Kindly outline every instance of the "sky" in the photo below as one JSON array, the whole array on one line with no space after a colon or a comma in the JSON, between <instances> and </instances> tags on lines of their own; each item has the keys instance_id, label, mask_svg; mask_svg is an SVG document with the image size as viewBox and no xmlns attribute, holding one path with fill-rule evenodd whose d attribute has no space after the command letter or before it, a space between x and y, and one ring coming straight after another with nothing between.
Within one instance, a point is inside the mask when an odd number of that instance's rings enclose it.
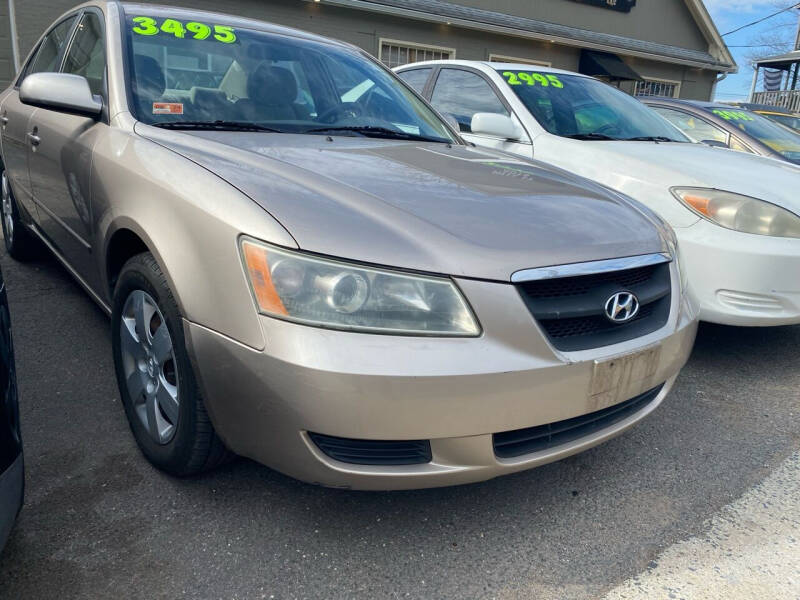
<instances>
[{"instance_id":1,"label":"sky","mask_svg":"<svg viewBox=\"0 0 800 600\"><path fill-rule=\"evenodd\" d=\"M794 15L790 12L737 33L724 37L739 66L739 74L731 75L718 85L716 99L724 101L746 100L750 90L753 71L746 56L759 49L735 47L739 46L749 46L762 41L766 36L787 38L791 41L795 33L792 27L785 25L798 17L799 12ZM705 0L706 5L722 34L775 12L792 4L791 0Z\"/></svg>"}]
</instances>

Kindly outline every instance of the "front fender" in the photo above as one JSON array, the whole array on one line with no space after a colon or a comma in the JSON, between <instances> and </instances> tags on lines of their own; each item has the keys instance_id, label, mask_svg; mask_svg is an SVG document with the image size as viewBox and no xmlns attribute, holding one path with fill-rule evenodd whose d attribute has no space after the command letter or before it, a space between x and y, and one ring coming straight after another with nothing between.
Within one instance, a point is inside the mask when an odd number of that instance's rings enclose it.
<instances>
[{"instance_id":1,"label":"front fender","mask_svg":"<svg viewBox=\"0 0 800 600\"><path fill-rule=\"evenodd\" d=\"M188 320L223 334L251 347L263 349L264 341L238 249L238 237L243 234L287 247L297 247L294 239L274 218L234 187L210 172L176 153L127 131L113 128L95 148L92 184L96 224L95 247L104 249L98 256L98 266L108 295L107 252L110 241L116 232L127 229L138 235L147 246L164 272L183 316Z\"/></svg>"}]
</instances>

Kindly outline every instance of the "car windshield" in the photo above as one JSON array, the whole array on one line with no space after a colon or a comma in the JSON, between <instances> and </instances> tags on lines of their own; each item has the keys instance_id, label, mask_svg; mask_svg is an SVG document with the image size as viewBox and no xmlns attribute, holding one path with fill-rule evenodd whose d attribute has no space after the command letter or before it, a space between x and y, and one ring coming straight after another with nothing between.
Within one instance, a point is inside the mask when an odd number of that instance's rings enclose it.
<instances>
[{"instance_id":1,"label":"car windshield","mask_svg":"<svg viewBox=\"0 0 800 600\"><path fill-rule=\"evenodd\" d=\"M548 132L559 136L590 140L643 140L689 142L687 138L673 126L632 97L598 80L580 76L542 72L534 70L506 70L498 70L510 87L536 119Z\"/></svg>"},{"instance_id":2,"label":"car windshield","mask_svg":"<svg viewBox=\"0 0 800 600\"><path fill-rule=\"evenodd\" d=\"M702 109L728 122L731 126L748 134L792 162L800 162L800 135L756 113L739 109L729 109L708 107Z\"/></svg>"},{"instance_id":3,"label":"car windshield","mask_svg":"<svg viewBox=\"0 0 800 600\"><path fill-rule=\"evenodd\" d=\"M800 117L794 116L794 115L770 113L761 113L766 117L780 124L790 128L796 131L800 131Z\"/></svg>"},{"instance_id":4,"label":"car windshield","mask_svg":"<svg viewBox=\"0 0 800 600\"><path fill-rule=\"evenodd\" d=\"M263 130L293 133L335 134L444 142L457 141L448 128L434 112L392 74L357 50L334 44L287 35L229 26L226 21L204 13L188 17L185 11L150 10L126 15L127 43L131 108L138 120L158 126L181 128L208 127L244 130Z\"/></svg>"}]
</instances>

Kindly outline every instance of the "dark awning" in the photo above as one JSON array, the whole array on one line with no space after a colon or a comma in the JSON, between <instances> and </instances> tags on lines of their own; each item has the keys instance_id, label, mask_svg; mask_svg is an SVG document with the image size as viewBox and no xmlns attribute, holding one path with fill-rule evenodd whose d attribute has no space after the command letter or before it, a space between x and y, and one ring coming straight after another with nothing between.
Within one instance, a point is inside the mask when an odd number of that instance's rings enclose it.
<instances>
[{"instance_id":1,"label":"dark awning","mask_svg":"<svg viewBox=\"0 0 800 600\"><path fill-rule=\"evenodd\" d=\"M642 80L643 78L630 67L622 61L620 57L615 54L604 52L583 49L581 53L579 68L579 72L586 75L604 77L613 81L634 80Z\"/></svg>"}]
</instances>

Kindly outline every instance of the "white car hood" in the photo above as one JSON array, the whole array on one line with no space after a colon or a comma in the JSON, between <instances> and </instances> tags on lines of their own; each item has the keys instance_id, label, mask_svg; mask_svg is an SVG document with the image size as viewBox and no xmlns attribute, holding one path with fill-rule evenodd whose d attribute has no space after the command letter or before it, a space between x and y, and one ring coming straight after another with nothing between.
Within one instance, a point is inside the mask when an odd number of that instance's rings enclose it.
<instances>
[{"instance_id":1,"label":"white car hood","mask_svg":"<svg viewBox=\"0 0 800 600\"><path fill-rule=\"evenodd\" d=\"M714 148L700 144L607 141L580 141L552 136L548 139L534 142L535 157L557 165L631 195L655 208L653 204L641 197L642 188L703 187L729 191L768 201L800 214L800 167L788 162L725 149Z\"/></svg>"}]
</instances>

